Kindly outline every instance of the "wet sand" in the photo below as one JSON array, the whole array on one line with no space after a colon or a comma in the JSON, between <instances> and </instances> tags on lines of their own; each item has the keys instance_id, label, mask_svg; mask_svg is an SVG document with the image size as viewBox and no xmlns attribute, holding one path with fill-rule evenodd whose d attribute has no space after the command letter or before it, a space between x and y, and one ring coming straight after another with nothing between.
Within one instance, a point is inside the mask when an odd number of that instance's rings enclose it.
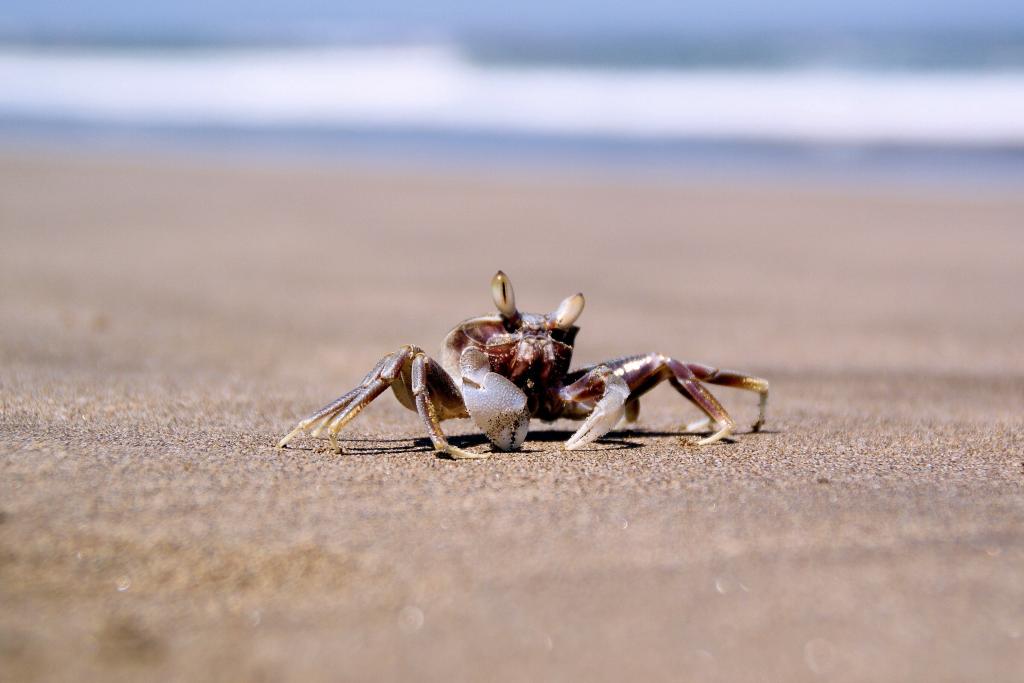
<instances>
[{"instance_id":1,"label":"wet sand","mask_svg":"<svg viewBox=\"0 0 1024 683\"><path fill-rule=\"evenodd\" d=\"M418 172L284 164L259 168L223 161L6 152L0 156L0 666L1 680L929 680L1021 680L1024 651L1024 194L1011 192L750 184L520 173ZM578 453L561 450L572 423L536 424L522 452L473 463L435 458L416 417L385 394L351 425L340 456L305 438L282 452L272 446L296 419L356 383L381 355L409 342L434 350L454 322L489 309L488 278L500 267L512 277L522 309L547 310L578 289L589 297L576 350L580 364L647 349L763 375L774 386L766 431L703 449L678 431L694 410L666 386L644 399L638 424ZM744 426L757 412L751 395L719 388L715 392ZM468 422L446 425L461 446L487 450Z\"/></svg>"}]
</instances>

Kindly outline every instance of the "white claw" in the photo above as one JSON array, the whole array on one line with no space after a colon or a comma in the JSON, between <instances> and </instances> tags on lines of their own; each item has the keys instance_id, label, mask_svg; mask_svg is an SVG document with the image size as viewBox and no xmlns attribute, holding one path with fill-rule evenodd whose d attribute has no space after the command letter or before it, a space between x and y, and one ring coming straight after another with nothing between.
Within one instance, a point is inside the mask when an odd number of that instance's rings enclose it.
<instances>
[{"instance_id":1,"label":"white claw","mask_svg":"<svg viewBox=\"0 0 1024 683\"><path fill-rule=\"evenodd\" d=\"M619 375L609 374L606 378L605 392L587 419L565 444L566 450L575 450L591 443L616 427L623 417L625 412L625 404L630 392L628 384Z\"/></svg>"},{"instance_id":2,"label":"white claw","mask_svg":"<svg viewBox=\"0 0 1024 683\"><path fill-rule=\"evenodd\" d=\"M527 406L527 397L523 391L507 378L490 371L487 355L473 346L463 350L460 360L463 399L472 419L494 445L505 451L518 449L525 439L528 431L530 416Z\"/></svg>"}]
</instances>

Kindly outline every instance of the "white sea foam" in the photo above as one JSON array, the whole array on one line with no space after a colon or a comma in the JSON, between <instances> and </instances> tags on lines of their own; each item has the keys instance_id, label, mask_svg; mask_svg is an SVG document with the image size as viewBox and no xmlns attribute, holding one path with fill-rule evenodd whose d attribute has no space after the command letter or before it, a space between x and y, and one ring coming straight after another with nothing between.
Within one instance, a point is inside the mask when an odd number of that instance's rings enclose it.
<instances>
[{"instance_id":1,"label":"white sea foam","mask_svg":"<svg viewBox=\"0 0 1024 683\"><path fill-rule=\"evenodd\" d=\"M811 142L1018 146L1024 143L1024 72L878 72L823 70L766 71L642 69L625 70L481 65L464 58L456 48L442 46L191 50L165 51L0 49L0 117L71 119L132 124L361 127L606 136L616 138L713 138Z\"/></svg>"}]
</instances>

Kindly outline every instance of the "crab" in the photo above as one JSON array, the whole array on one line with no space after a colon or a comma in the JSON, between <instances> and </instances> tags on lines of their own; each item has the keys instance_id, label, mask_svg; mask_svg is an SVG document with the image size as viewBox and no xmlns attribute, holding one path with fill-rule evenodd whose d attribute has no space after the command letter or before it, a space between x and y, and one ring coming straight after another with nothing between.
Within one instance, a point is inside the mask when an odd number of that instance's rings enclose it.
<instances>
[{"instance_id":1,"label":"crab","mask_svg":"<svg viewBox=\"0 0 1024 683\"><path fill-rule=\"evenodd\" d=\"M768 381L751 375L677 360L656 352L622 357L573 371L569 370L578 328L575 323L583 311L585 299L580 292L565 299L551 315L519 312L509 277L499 270L491 281L491 294L498 313L466 319L449 332L443 343L439 363L417 346L406 345L382 358L359 385L300 421L277 445L281 449L304 431L317 438L326 432L333 451L340 452L338 433L389 386L400 404L420 415L436 451L457 459L486 459L491 453L466 451L451 444L440 426L445 419L470 418L496 448L505 451L518 450L525 440L531 418L551 421L562 418L584 421L564 445L567 450L581 449L614 429L623 419L630 422L637 420L640 397L665 380L704 413L704 418L685 427L687 433L710 434L696 443L707 446L731 436L737 425L704 384L734 387L759 393L759 414L751 429L756 432L763 426L769 391Z\"/></svg>"}]
</instances>

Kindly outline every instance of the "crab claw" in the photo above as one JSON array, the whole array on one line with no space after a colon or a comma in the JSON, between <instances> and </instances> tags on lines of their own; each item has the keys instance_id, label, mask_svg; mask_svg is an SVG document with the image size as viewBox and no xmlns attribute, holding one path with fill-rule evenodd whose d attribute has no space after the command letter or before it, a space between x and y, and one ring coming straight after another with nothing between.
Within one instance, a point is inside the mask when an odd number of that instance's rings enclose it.
<instances>
[{"instance_id":1,"label":"crab claw","mask_svg":"<svg viewBox=\"0 0 1024 683\"><path fill-rule=\"evenodd\" d=\"M565 444L566 450L574 450L591 443L616 427L624 416L626 400L630 393L629 386L623 378L610 372L605 378L605 388L602 397L586 420Z\"/></svg>"},{"instance_id":2,"label":"crab claw","mask_svg":"<svg viewBox=\"0 0 1024 683\"><path fill-rule=\"evenodd\" d=\"M463 399L472 419L492 443L500 449L507 451L518 449L525 439L529 426L530 414L527 408L527 396L514 383L499 374L491 372L487 355L477 348L469 347L462 352L460 359Z\"/></svg>"}]
</instances>

